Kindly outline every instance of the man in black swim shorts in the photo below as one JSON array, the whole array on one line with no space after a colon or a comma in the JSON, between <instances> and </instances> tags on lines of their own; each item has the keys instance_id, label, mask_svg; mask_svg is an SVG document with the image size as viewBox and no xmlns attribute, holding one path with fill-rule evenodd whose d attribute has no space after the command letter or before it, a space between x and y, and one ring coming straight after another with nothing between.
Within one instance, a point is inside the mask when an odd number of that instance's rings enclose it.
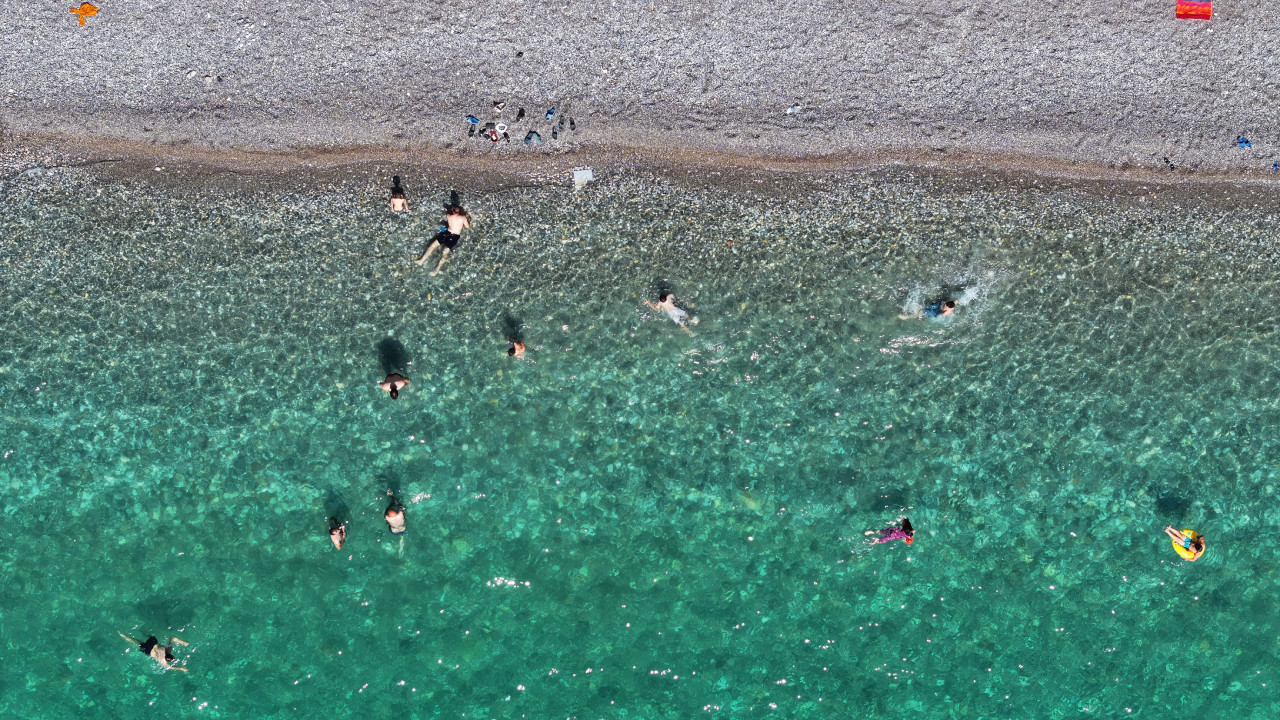
<instances>
[{"instance_id":1,"label":"man in black swim shorts","mask_svg":"<svg viewBox=\"0 0 1280 720\"><path fill-rule=\"evenodd\" d=\"M436 267L429 275L433 276L437 275L458 243L464 230L470 227L470 217L468 212L459 205L454 204L447 207L446 221L447 225L435 236L422 255L415 260L416 264L422 266L438 246L442 248L441 257Z\"/></svg>"}]
</instances>

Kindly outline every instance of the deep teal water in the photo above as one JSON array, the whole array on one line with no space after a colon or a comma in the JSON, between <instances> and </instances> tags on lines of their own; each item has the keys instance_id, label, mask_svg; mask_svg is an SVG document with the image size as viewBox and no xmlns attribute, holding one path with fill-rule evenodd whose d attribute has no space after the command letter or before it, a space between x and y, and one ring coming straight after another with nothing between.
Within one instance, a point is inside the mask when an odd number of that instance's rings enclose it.
<instances>
[{"instance_id":1,"label":"deep teal water","mask_svg":"<svg viewBox=\"0 0 1280 720\"><path fill-rule=\"evenodd\" d=\"M438 220L428 211L406 220L382 212L381 180L290 194L163 190L57 170L14 177L0 189L0 554L1 716L481 718L898 717L934 718L1277 717L1277 583L1277 298L1274 217L1191 207L1149 209L1068 190L952 189L915 179L829 178L798 198L681 189L641 177L605 180L576 195L557 187L465 196L478 222L440 279L407 263ZM186 674L160 672L116 635L181 635ZM403 343L413 384L397 402L378 392L380 341ZM897 314L944 286L963 286L961 312L949 323L898 319ZM667 286L700 320L691 338L640 303ZM1197 564L1179 561L1160 529L1170 523L1205 533L1210 550ZM869 547L863 534L906 514L917 527L917 542ZM389 486L410 506L403 546L387 533L380 516ZM530 348L524 362L505 356L504 323L518 323ZM336 511L351 522L346 548L332 549L324 519Z\"/></svg>"}]
</instances>

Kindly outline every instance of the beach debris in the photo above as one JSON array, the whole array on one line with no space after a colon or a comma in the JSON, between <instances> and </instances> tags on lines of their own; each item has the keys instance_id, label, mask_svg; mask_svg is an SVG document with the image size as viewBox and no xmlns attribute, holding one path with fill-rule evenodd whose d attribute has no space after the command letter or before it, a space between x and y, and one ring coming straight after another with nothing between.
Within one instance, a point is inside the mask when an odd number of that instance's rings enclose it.
<instances>
[{"instance_id":1,"label":"beach debris","mask_svg":"<svg viewBox=\"0 0 1280 720\"><path fill-rule=\"evenodd\" d=\"M545 115L545 120L551 120L554 116L557 108L553 107L547 111Z\"/></svg>"},{"instance_id":2,"label":"beach debris","mask_svg":"<svg viewBox=\"0 0 1280 720\"><path fill-rule=\"evenodd\" d=\"M1177 0L1176 9L1176 17L1179 19L1188 19L1211 20L1212 16L1212 1L1181 0Z\"/></svg>"},{"instance_id":3,"label":"beach debris","mask_svg":"<svg viewBox=\"0 0 1280 720\"><path fill-rule=\"evenodd\" d=\"M571 116L569 119L569 126L570 130L574 130L576 129L576 125L574 120Z\"/></svg>"},{"instance_id":4,"label":"beach debris","mask_svg":"<svg viewBox=\"0 0 1280 720\"><path fill-rule=\"evenodd\" d=\"M500 114L502 112L506 105L505 101L499 101L493 103L493 107L496 114Z\"/></svg>"},{"instance_id":5,"label":"beach debris","mask_svg":"<svg viewBox=\"0 0 1280 720\"><path fill-rule=\"evenodd\" d=\"M69 9L69 13L78 15L79 26L86 26L86 18L94 16L98 14L98 8L90 3L84 1L80 6Z\"/></svg>"},{"instance_id":6,"label":"beach debris","mask_svg":"<svg viewBox=\"0 0 1280 720\"><path fill-rule=\"evenodd\" d=\"M592 168L588 167L587 168L575 169L571 172L575 190L579 190L594 179Z\"/></svg>"},{"instance_id":7,"label":"beach debris","mask_svg":"<svg viewBox=\"0 0 1280 720\"><path fill-rule=\"evenodd\" d=\"M535 131L530 130L523 140L524 144L529 145L540 145L542 141L540 134Z\"/></svg>"},{"instance_id":8,"label":"beach debris","mask_svg":"<svg viewBox=\"0 0 1280 720\"><path fill-rule=\"evenodd\" d=\"M1236 141L1238 148L1251 148L1251 144L1249 140L1243 136L1237 136Z\"/></svg>"},{"instance_id":9,"label":"beach debris","mask_svg":"<svg viewBox=\"0 0 1280 720\"><path fill-rule=\"evenodd\" d=\"M794 114L798 112L803 108L799 103L791 105L786 111L786 114Z\"/></svg>"},{"instance_id":10,"label":"beach debris","mask_svg":"<svg viewBox=\"0 0 1280 720\"><path fill-rule=\"evenodd\" d=\"M488 132L488 136L491 142L498 142L500 137L499 133L494 129L489 129Z\"/></svg>"},{"instance_id":11,"label":"beach debris","mask_svg":"<svg viewBox=\"0 0 1280 720\"><path fill-rule=\"evenodd\" d=\"M494 128L497 132L505 134L508 128L508 126L504 123L497 123Z\"/></svg>"},{"instance_id":12,"label":"beach debris","mask_svg":"<svg viewBox=\"0 0 1280 720\"><path fill-rule=\"evenodd\" d=\"M525 114L525 110L522 106L517 112L516 121L522 120Z\"/></svg>"},{"instance_id":13,"label":"beach debris","mask_svg":"<svg viewBox=\"0 0 1280 720\"><path fill-rule=\"evenodd\" d=\"M1274 161L1271 169L1273 173L1274 172L1280 172L1280 161Z\"/></svg>"},{"instance_id":14,"label":"beach debris","mask_svg":"<svg viewBox=\"0 0 1280 720\"><path fill-rule=\"evenodd\" d=\"M552 138L553 140L558 139L559 130L558 127L553 127L552 130Z\"/></svg>"},{"instance_id":15,"label":"beach debris","mask_svg":"<svg viewBox=\"0 0 1280 720\"><path fill-rule=\"evenodd\" d=\"M1162 159L1170 171L1176 170L1176 166L1172 163L1168 157L1163 157Z\"/></svg>"},{"instance_id":16,"label":"beach debris","mask_svg":"<svg viewBox=\"0 0 1280 720\"><path fill-rule=\"evenodd\" d=\"M466 120L473 125L479 125L479 120L475 116L471 115L467 115Z\"/></svg>"}]
</instances>

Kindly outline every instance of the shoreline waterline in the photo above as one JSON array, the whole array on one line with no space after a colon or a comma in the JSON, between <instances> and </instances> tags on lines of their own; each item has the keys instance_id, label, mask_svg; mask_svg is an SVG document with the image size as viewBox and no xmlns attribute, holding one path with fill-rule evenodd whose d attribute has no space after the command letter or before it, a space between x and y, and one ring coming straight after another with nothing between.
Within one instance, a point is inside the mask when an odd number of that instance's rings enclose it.
<instances>
[{"instance_id":1,"label":"shoreline waterline","mask_svg":"<svg viewBox=\"0 0 1280 720\"><path fill-rule=\"evenodd\" d=\"M806 191L804 183L837 181L843 177L912 177L922 182L936 182L959 191L971 188L1007 189L1078 190L1112 198L1236 208L1280 207L1280 178L1256 172L1169 170L1165 167L1122 167L1028 155L903 150L817 156L749 155L686 148L585 146L551 152L493 153L482 150L367 146L308 148L286 151L251 151L186 144L172 145L93 137L18 136L0 151L0 162L14 170L66 166L98 172L105 178L129 178L163 185L179 181L198 188L223 189L302 188L309 184L344 184L360 176L416 173L434 186L449 185L483 192L523 187L572 185L570 174L575 168L594 167L598 182L618 173L629 175L647 174L679 185L792 196Z\"/></svg>"}]
</instances>

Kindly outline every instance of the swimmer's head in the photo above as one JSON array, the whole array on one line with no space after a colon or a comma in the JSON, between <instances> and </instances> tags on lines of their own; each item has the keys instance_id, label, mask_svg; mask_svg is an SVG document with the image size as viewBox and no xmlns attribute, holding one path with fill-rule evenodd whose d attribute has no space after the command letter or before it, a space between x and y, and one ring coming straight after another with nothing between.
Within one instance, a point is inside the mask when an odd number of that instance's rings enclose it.
<instances>
[{"instance_id":1,"label":"swimmer's head","mask_svg":"<svg viewBox=\"0 0 1280 720\"><path fill-rule=\"evenodd\" d=\"M1205 547L1205 541L1202 535L1192 540L1191 544L1194 551L1198 553L1203 551Z\"/></svg>"},{"instance_id":2,"label":"swimmer's head","mask_svg":"<svg viewBox=\"0 0 1280 720\"><path fill-rule=\"evenodd\" d=\"M393 381L390 385L389 394L391 399L398 399L399 394L395 383Z\"/></svg>"},{"instance_id":3,"label":"swimmer's head","mask_svg":"<svg viewBox=\"0 0 1280 720\"><path fill-rule=\"evenodd\" d=\"M954 309L956 306L956 302L953 300L949 300L943 303L943 307L947 309Z\"/></svg>"},{"instance_id":4,"label":"swimmer's head","mask_svg":"<svg viewBox=\"0 0 1280 720\"><path fill-rule=\"evenodd\" d=\"M513 345L512 347L508 349L507 354L514 357L516 354L516 347Z\"/></svg>"},{"instance_id":5,"label":"swimmer's head","mask_svg":"<svg viewBox=\"0 0 1280 720\"><path fill-rule=\"evenodd\" d=\"M447 209L448 214L453 215L461 215L465 213L464 209L460 205L456 204L451 204Z\"/></svg>"},{"instance_id":6,"label":"swimmer's head","mask_svg":"<svg viewBox=\"0 0 1280 720\"><path fill-rule=\"evenodd\" d=\"M396 190L392 192L391 199L405 199L405 193L401 190Z\"/></svg>"},{"instance_id":7,"label":"swimmer's head","mask_svg":"<svg viewBox=\"0 0 1280 720\"><path fill-rule=\"evenodd\" d=\"M666 302L667 300L672 298L672 294L669 292L662 292L659 296L659 302Z\"/></svg>"},{"instance_id":8,"label":"swimmer's head","mask_svg":"<svg viewBox=\"0 0 1280 720\"><path fill-rule=\"evenodd\" d=\"M909 543L914 534L914 529L910 522L908 518L903 518L901 528L908 536L908 541Z\"/></svg>"}]
</instances>

